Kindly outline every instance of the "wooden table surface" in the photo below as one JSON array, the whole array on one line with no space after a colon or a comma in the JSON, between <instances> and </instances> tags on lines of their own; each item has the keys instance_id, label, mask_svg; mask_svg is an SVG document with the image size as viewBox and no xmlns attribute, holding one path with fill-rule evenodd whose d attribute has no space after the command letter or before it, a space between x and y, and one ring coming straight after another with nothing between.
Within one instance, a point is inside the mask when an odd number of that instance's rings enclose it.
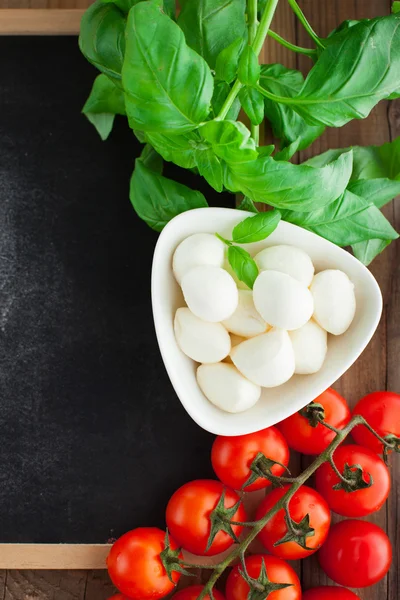
<instances>
[{"instance_id":1,"label":"wooden table surface","mask_svg":"<svg viewBox=\"0 0 400 600\"><path fill-rule=\"evenodd\" d=\"M389 389L400 393L400 243L392 245L374 261L371 269L380 284L384 299L384 309L379 328L369 345L355 365L334 385L353 406L361 396L376 390ZM0 600L106 600L114 591L104 571L0 571ZM359 145L381 144L400 135L400 100L391 103L381 102L367 120L355 121L340 129L329 129L311 148L301 152L300 161L331 148ZM398 526L400 490L400 455L391 459L393 488L388 503L370 519L388 532L394 548L394 558L388 577L372 587L357 592L362 600L400 600L400 543ZM323 36L345 19L357 19L378 16L389 12L391 0L301 0L300 4L318 33ZM309 45L307 35L295 21L285 1L281 0L273 25L274 29L289 39L301 45ZM81 8L87 4L87 0L0 0L1 8ZM308 59L294 55L269 39L264 52L264 62L281 62L289 67L306 69L310 67ZM318 566L315 555L297 565L305 589L317 585L330 583ZM400 206L397 200L383 210L396 228L400 231ZM299 457L297 467L306 467L308 459Z\"/></svg>"}]
</instances>

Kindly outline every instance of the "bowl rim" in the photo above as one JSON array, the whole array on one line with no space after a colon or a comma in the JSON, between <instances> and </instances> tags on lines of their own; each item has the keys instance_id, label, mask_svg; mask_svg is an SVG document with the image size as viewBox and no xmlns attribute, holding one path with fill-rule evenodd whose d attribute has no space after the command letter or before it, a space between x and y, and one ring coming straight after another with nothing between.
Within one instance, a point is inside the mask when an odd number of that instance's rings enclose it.
<instances>
[{"instance_id":1,"label":"bowl rim","mask_svg":"<svg viewBox=\"0 0 400 600\"><path fill-rule=\"evenodd\" d=\"M159 257L165 250L165 244L171 230L179 229L180 222L196 220L197 215L207 210L210 218L214 215L222 216L230 214L241 215L245 218L254 214L250 212L232 208L214 207L203 207L181 213L168 222L160 234L155 247L152 264L151 281L151 297L153 317L156 335L163 363L175 392L184 408L190 416L199 426L213 434L234 436L247 434L240 430L236 429L232 426L222 429L210 423L208 418L200 410L196 410L196 403L187 400L187 395L173 366L174 361L169 359L168 354L169 346L162 333L163 320L159 310L159 302L156 298L159 280L160 264ZM341 252L346 256L346 260L358 267L367 278L375 295L375 302L377 302L377 308L374 319L371 319L363 344L345 361L344 368L341 373L335 380L336 381L351 367L365 349L375 332L381 317L383 306L382 294L379 286L375 278L366 266L345 250L313 232L286 221L281 221L279 226L298 231L304 236L310 240L317 238L325 243L329 247L334 248L334 252ZM268 425L259 425L255 428L246 432L248 433L259 430ZM172 252L176 249L168 245L167 249ZM299 405L291 414L303 407ZM193 234L188 233L185 237Z\"/></svg>"}]
</instances>

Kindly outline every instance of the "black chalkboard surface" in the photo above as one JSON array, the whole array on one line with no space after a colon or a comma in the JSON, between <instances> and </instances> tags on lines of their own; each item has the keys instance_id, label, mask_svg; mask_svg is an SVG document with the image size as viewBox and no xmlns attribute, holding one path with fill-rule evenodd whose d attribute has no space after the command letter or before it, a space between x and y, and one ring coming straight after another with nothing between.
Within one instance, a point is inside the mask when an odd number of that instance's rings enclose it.
<instances>
[{"instance_id":1,"label":"black chalkboard surface","mask_svg":"<svg viewBox=\"0 0 400 600\"><path fill-rule=\"evenodd\" d=\"M201 430L186 414L172 388L161 361L153 328L150 299L150 268L157 235L135 216L128 199L129 177L141 147L120 117L109 140L103 144L80 111L96 74L79 53L76 38L1 38L0 109L0 542L70 543L102 543L137 525L164 525L164 508L169 496L179 485L192 478L212 476L209 458L212 436ZM180 180L203 191L212 200L212 191L191 173L178 170ZM224 202L230 206L233 197L225 195Z\"/></svg>"}]
</instances>

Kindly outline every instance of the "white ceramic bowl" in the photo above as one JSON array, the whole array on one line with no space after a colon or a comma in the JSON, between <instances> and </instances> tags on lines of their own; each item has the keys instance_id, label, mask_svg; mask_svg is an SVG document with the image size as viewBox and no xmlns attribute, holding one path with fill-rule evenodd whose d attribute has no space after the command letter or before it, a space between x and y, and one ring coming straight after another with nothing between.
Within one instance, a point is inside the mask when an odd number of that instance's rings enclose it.
<instances>
[{"instance_id":1,"label":"white ceramic bowl","mask_svg":"<svg viewBox=\"0 0 400 600\"><path fill-rule=\"evenodd\" d=\"M218 233L229 239L233 227L250 214L246 212L221 208L201 208L186 212L176 217L164 228L158 240L154 254L152 272L152 304L156 333L162 357L170 379L181 402L191 417L202 427L212 433L227 436L247 434L275 424L299 410L333 384L355 361L369 342L378 324L382 309L382 298L378 284L367 268L347 252L319 236L286 222L281 222L273 234L264 241L243 246L253 255L264 247L280 244L289 244L303 249L309 254L315 266L316 272L330 268L343 270L355 284L357 307L355 318L349 329L341 336L328 336L328 353L324 364L320 371L312 375L295 375L285 384L276 388L264 389L260 399L254 407L244 413L230 414L222 411L208 401L199 388L196 379L197 364L182 353L175 340L173 324L176 309L184 305L182 294L172 272L172 259L174 251L181 241L192 234L201 232Z\"/></svg>"}]
</instances>

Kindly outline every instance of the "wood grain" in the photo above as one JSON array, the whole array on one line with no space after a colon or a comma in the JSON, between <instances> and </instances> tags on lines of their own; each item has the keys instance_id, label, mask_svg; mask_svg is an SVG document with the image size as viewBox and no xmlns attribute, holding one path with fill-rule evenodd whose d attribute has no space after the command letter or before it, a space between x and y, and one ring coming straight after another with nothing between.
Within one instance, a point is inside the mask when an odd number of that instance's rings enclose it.
<instances>
[{"instance_id":1,"label":"wood grain","mask_svg":"<svg viewBox=\"0 0 400 600\"><path fill-rule=\"evenodd\" d=\"M80 9L59 9L51 10L46 8L30 9L10 9L4 8L0 10L0 35L78 35L81 19L84 11Z\"/></svg>"},{"instance_id":2,"label":"wood grain","mask_svg":"<svg viewBox=\"0 0 400 600\"><path fill-rule=\"evenodd\" d=\"M110 548L108 544L0 544L0 569L103 569L105 566L105 560Z\"/></svg>"}]
</instances>

